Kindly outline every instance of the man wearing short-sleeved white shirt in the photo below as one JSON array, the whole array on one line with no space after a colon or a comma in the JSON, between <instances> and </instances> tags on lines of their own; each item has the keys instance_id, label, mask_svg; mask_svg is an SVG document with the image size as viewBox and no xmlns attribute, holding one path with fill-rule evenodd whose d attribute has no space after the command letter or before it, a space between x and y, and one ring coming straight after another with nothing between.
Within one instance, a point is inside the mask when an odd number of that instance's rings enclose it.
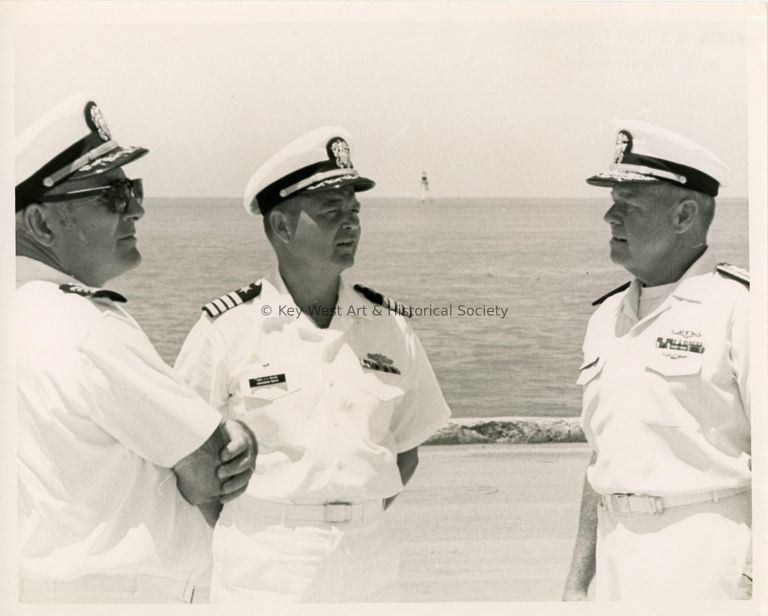
<instances>
[{"instance_id":1,"label":"man wearing short-sleeved white shirt","mask_svg":"<svg viewBox=\"0 0 768 616\"><path fill-rule=\"evenodd\" d=\"M718 263L706 239L725 166L710 152L678 134L642 122L626 122L618 129L614 159L609 170L588 179L589 184L612 187L613 204L603 218L611 226L610 257L636 277L630 282L598 299L584 339L584 359L578 380L583 387L582 425L593 451L584 485L579 530L564 595L567 600L585 599L589 595L598 600L730 599L748 597L751 585L751 483L749 331L749 276L741 268Z\"/></svg>"},{"instance_id":2,"label":"man wearing short-sleeved white shirt","mask_svg":"<svg viewBox=\"0 0 768 616\"><path fill-rule=\"evenodd\" d=\"M351 163L348 134L339 128L323 128L304 135L273 156L253 175L245 194L246 210L264 215L264 228L277 256L277 266L262 280L210 302L182 347L175 366L190 385L223 414L246 422L259 440L259 459L246 494L225 505L214 531L214 573L211 600L226 603L253 602L395 600L398 555L386 532L384 511L412 476L418 461L417 448L448 419L449 412L423 348L398 305L367 288L350 285L340 274L353 264L360 233L356 192L373 188L373 182L360 176Z\"/></svg>"},{"instance_id":3,"label":"man wearing short-sleeved white shirt","mask_svg":"<svg viewBox=\"0 0 768 616\"><path fill-rule=\"evenodd\" d=\"M209 581L204 577L210 565L210 529L197 505L237 496L245 488L254 463L255 443L244 425L225 421L164 363L135 320L121 306L126 298L98 286L140 264L135 225L143 214L141 180L128 180L121 167L148 152L143 148L118 146L97 106L86 93L68 98L19 135L16 141L16 243L17 289L15 295L18 419L19 593L21 602L84 603L189 603Z\"/></svg>"}]
</instances>

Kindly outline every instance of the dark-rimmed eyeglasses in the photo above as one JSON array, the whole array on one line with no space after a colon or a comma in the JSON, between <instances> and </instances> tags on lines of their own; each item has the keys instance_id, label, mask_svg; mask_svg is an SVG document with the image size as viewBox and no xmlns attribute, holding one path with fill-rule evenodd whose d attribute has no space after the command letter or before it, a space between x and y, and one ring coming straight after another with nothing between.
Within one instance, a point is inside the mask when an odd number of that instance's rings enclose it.
<instances>
[{"instance_id":1,"label":"dark-rimmed eyeglasses","mask_svg":"<svg viewBox=\"0 0 768 616\"><path fill-rule=\"evenodd\" d=\"M113 180L108 185L88 188L50 195L45 195L40 200L44 202L55 202L87 198L93 196L98 196L104 199L112 211L121 215L125 213L132 201L142 204L143 198L143 186L142 179L126 179Z\"/></svg>"}]
</instances>

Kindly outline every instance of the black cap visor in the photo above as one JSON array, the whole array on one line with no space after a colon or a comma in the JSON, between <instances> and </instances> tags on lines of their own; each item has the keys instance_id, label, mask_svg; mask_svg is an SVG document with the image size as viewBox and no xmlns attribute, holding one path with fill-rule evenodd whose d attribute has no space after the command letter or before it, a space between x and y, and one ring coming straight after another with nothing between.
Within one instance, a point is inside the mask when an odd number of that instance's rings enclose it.
<instances>
[{"instance_id":1,"label":"black cap visor","mask_svg":"<svg viewBox=\"0 0 768 616\"><path fill-rule=\"evenodd\" d=\"M368 191L375 186L375 182L367 178L362 177L353 169L327 177L296 190L292 185L297 182L301 182L305 176L318 170L311 167L302 169L271 184L257 194L255 200L262 215L281 203L290 198L309 192L317 192L334 190L351 184L356 192Z\"/></svg>"},{"instance_id":2,"label":"black cap visor","mask_svg":"<svg viewBox=\"0 0 768 616\"><path fill-rule=\"evenodd\" d=\"M599 186L611 186L618 183L667 183L679 186L715 197L719 190L719 182L714 178L694 168L662 159L633 155L631 160L613 166L608 170L591 177L586 180L589 184Z\"/></svg>"},{"instance_id":3,"label":"black cap visor","mask_svg":"<svg viewBox=\"0 0 768 616\"><path fill-rule=\"evenodd\" d=\"M45 165L31 176L16 186L15 193L15 210L18 211L31 203L42 200L45 194L53 188L68 180L73 179L77 180L97 175L129 163L145 155L149 150L145 148L136 146L125 148L118 146L108 152L70 172L68 168L77 164L77 160L81 155L76 151L66 151Z\"/></svg>"}]
</instances>

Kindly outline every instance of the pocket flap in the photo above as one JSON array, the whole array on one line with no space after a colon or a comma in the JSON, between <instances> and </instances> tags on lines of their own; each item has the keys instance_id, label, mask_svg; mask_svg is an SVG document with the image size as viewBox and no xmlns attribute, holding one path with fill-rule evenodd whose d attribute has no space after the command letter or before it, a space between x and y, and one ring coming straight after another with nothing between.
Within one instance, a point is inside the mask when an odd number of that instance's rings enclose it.
<instances>
[{"instance_id":1,"label":"pocket flap","mask_svg":"<svg viewBox=\"0 0 768 616\"><path fill-rule=\"evenodd\" d=\"M580 368L579 374L576 383L580 385L584 385L599 375L603 368L605 361L597 355L586 360Z\"/></svg>"},{"instance_id":2,"label":"pocket flap","mask_svg":"<svg viewBox=\"0 0 768 616\"><path fill-rule=\"evenodd\" d=\"M647 369L660 374L666 377L674 377L694 375L701 371L703 360L703 355L699 353L695 353L671 351L656 352L650 357L647 363Z\"/></svg>"},{"instance_id":3,"label":"pocket flap","mask_svg":"<svg viewBox=\"0 0 768 616\"><path fill-rule=\"evenodd\" d=\"M391 384L370 374L366 374L358 383L359 388L382 401L387 401L398 397L404 395L404 390L399 384L402 379L401 375L387 375L393 382Z\"/></svg>"}]
</instances>

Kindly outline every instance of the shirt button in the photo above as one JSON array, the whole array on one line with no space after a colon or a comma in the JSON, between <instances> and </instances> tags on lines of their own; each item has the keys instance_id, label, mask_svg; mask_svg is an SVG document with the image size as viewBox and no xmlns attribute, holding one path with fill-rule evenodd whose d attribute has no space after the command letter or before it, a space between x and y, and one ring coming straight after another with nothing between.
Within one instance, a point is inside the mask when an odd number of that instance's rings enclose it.
<instances>
[{"instance_id":1,"label":"shirt button","mask_svg":"<svg viewBox=\"0 0 768 616\"><path fill-rule=\"evenodd\" d=\"M346 467L345 463L341 461L339 461L336 466L337 466L337 469L342 470Z\"/></svg>"},{"instance_id":2,"label":"shirt button","mask_svg":"<svg viewBox=\"0 0 768 616\"><path fill-rule=\"evenodd\" d=\"M330 379L329 382L329 387L333 387L335 383L336 382L332 379Z\"/></svg>"}]
</instances>

